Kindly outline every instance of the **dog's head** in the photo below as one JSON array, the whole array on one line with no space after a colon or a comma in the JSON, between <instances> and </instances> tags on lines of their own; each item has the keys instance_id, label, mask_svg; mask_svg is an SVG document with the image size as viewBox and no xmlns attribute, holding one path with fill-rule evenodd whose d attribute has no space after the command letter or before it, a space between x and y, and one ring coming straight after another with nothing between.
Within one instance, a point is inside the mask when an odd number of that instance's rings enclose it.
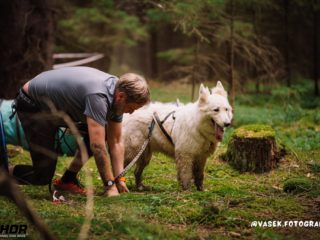
<instances>
[{"instance_id":1,"label":"dog's head","mask_svg":"<svg viewBox=\"0 0 320 240\"><path fill-rule=\"evenodd\" d=\"M232 109L228 101L227 94L221 82L218 80L216 87L213 88L210 93L209 89L202 84L201 85L199 91L198 107L204 116L204 121L206 121L206 127L211 129L207 129L207 131L214 132L215 138L217 141L221 141L223 137L224 128L230 126L233 115L232 113Z\"/></svg>"}]
</instances>

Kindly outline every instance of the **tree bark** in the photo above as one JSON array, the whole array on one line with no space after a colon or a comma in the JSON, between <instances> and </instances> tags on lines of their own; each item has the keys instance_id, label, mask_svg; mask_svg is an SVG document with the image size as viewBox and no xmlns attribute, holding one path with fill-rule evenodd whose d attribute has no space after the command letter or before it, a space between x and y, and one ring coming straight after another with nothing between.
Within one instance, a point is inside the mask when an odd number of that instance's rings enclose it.
<instances>
[{"instance_id":1,"label":"tree bark","mask_svg":"<svg viewBox=\"0 0 320 240\"><path fill-rule=\"evenodd\" d=\"M319 12L319 0L314 0L313 3L313 36L313 45L314 50L313 55L313 66L314 90L316 96L318 96L320 95L319 90L319 66L320 68L319 61L319 53L320 55L319 48L319 41L320 39L319 34L320 29L319 28L320 24L319 23L320 19Z\"/></svg>"},{"instance_id":2,"label":"tree bark","mask_svg":"<svg viewBox=\"0 0 320 240\"><path fill-rule=\"evenodd\" d=\"M24 1L14 0L3 0L0 3L0 55L1 62L0 69L0 98L13 98L21 85L37 74L52 67L53 35L54 24L53 17L53 12L51 6L51 1L47 0L28 0Z\"/></svg>"},{"instance_id":3,"label":"tree bark","mask_svg":"<svg viewBox=\"0 0 320 240\"><path fill-rule=\"evenodd\" d=\"M280 157L276 142L274 135L274 131L271 127L262 125L250 125L239 128L235 131L229 144L227 152L225 158L233 167L242 172L255 172L260 173L269 171L276 168L278 162Z\"/></svg>"},{"instance_id":4,"label":"tree bark","mask_svg":"<svg viewBox=\"0 0 320 240\"><path fill-rule=\"evenodd\" d=\"M200 43L198 38L197 37L195 43L194 58L194 62L192 74L191 78L192 84L191 102L193 102L195 97L195 88L199 75L199 53Z\"/></svg>"},{"instance_id":5,"label":"tree bark","mask_svg":"<svg viewBox=\"0 0 320 240\"><path fill-rule=\"evenodd\" d=\"M252 66L253 72L253 76L255 79L255 83L256 93L260 93L260 80L258 75L257 62L258 61L255 61L253 67ZM257 21L258 23L257 16L257 10L253 8L252 11L252 15L253 29L254 33L258 38L258 32ZM256 41L255 39L255 44L258 48L259 44L257 40Z\"/></svg>"},{"instance_id":6,"label":"tree bark","mask_svg":"<svg viewBox=\"0 0 320 240\"><path fill-rule=\"evenodd\" d=\"M234 0L231 0L230 3L230 36L229 55L229 78L229 82L231 87L230 102L232 107L234 108L235 106L235 88L234 69Z\"/></svg>"},{"instance_id":7,"label":"tree bark","mask_svg":"<svg viewBox=\"0 0 320 240\"><path fill-rule=\"evenodd\" d=\"M286 76L285 74L286 82L287 86L290 87L291 85L291 76L290 67L289 48L289 0L284 0L284 22L285 44L285 66Z\"/></svg>"},{"instance_id":8,"label":"tree bark","mask_svg":"<svg viewBox=\"0 0 320 240\"><path fill-rule=\"evenodd\" d=\"M152 78L156 78L158 75L158 66L157 55L158 49L157 38L157 31L154 29L150 31L150 41L149 39L150 45L150 74Z\"/></svg>"}]
</instances>

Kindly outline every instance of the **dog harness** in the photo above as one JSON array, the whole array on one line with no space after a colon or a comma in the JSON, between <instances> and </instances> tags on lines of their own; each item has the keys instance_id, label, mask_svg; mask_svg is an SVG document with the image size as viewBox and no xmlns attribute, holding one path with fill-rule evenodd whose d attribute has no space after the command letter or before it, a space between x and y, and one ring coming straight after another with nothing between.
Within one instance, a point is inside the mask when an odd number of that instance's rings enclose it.
<instances>
[{"instance_id":1,"label":"dog harness","mask_svg":"<svg viewBox=\"0 0 320 240\"><path fill-rule=\"evenodd\" d=\"M163 125L166 120L172 115L174 121L175 119L174 113L177 111L173 111L171 112L161 121L156 111L155 113L154 111L153 115L155 120L163 133L172 145L174 145L174 143L171 136L168 133L165 129Z\"/></svg>"},{"instance_id":2,"label":"dog harness","mask_svg":"<svg viewBox=\"0 0 320 240\"><path fill-rule=\"evenodd\" d=\"M154 129L155 124L155 120L153 119L148 128L149 130L147 139L146 139L137 155L135 157L123 170L118 176L116 176L114 181L118 180L119 179L125 175L134 164L138 161L145 150L147 146L151 140L152 133Z\"/></svg>"},{"instance_id":3,"label":"dog harness","mask_svg":"<svg viewBox=\"0 0 320 240\"><path fill-rule=\"evenodd\" d=\"M175 112L176 111L172 111L161 121L157 113L155 111L153 114L153 118L148 128L149 130L147 139L146 139L137 155L135 157L123 170L119 175L115 177L115 182L118 178L119 179L125 175L133 165L137 162L151 140L152 133L154 129L155 124L157 121L157 123L164 134L170 142L174 145L173 141L171 137L167 132L163 126L163 124L172 114L172 116L175 121L175 116L173 115Z\"/></svg>"}]
</instances>

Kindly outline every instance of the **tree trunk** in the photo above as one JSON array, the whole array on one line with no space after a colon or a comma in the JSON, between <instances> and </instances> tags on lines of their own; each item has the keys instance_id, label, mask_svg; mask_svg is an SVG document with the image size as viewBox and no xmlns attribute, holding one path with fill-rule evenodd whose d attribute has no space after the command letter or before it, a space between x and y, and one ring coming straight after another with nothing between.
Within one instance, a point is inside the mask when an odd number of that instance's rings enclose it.
<instances>
[{"instance_id":1,"label":"tree trunk","mask_svg":"<svg viewBox=\"0 0 320 240\"><path fill-rule=\"evenodd\" d=\"M231 87L230 102L232 107L234 108L235 104L235 88L234 69L234 0L231 0L230 3L230 36L229 55L229 67L229 82Z\"/></svg>"},{"instance_id":2,"label":"tree trunk","mask_svg":"<svg viewBox=\"0 0 320 240\"><path fill-rule=\"evenodd\" d=\"M257 62L255 60L253 67L252 66L253 72L253 76L255 79L255 83L256 93L260 93L260 79L259 79L257 66L258 66ZM258 37L257 18L257 10L253 8L252 11L252 15L253 21L252 19L253 25L253 30L256 37L256 38ZM258 48L259 46L259 44L257 40L255 40L255 44Z\"/></svg>"},{"instance_id":3,"label":"tree trunk","mask_svg":"<svg viewBox=\"0 0 320 240\"><path fill-rule=\"evenodd\" d=\"M197 82L199 75L199 49L200 45L199 40L197 37L196 40L194 54L194 62L192 74L191 78L192 84L191 102L193 102L195 97L195 86Z\"/></svg>"},{"instance_id":4,"label":"tree trunk","mask_svg":"<svg viewBox=\"0 0 320 240\"><path fill-rule=\"evenodd\" d=\"M265 125L248 125L236 129L229 144L226 156L226 160L234 167L238 170L242 172L255 172L260 173L272 170L276 167L279 159L279 152L277 148L275 137L275 133L273 129L269 126Z\"/></svg>"},{"instance_id":5,"label":"tree trunk","mask_svg":"<svg viewBox=\"0 0 320 240\"><path fill-rule=\"evenodd\" d=\"M157 40L157 31L154 29L150 31L150 41L149 39L150 45L150 74L152 78L154 78L158 77L158 66L157 55L158 51Z\"/></svg>"},{"instance_id":6,"label":"tree trunk","mask_svg":"<svg viewBox=\"0 0 320 240\"><path fill-rule=\"evenodd\" d=\"M24 1L14 0L4 0L0 2L0 57L1 61L0 70L0 98L13 98L21 85L37 74L52 67L53 27L53 12L51 8L51 1L47 0L28 0Z\"/></svg>"},{"instance_id":7,"label":"tree trunk","mask_svg":"<svg viewBox=\"0 0 320 240\"><path fill-rule=\"evenodd\" d=\"M319 90L319 82L318 84L319 78L319 66L320 68L319 61L319 53L320 55L319 46L319 41L320 39L319 34L320 29L319 28L320 24L319 23L320 19L319 12L319 6L320 8L319 0L314 0L313 9L313 35L314 52L313 53L313 69L314 87L315 95L318 96L320 95Z\"/></svg>"},{"instance_id":8,"label":"tree trunk","mask_svg":"<svg viewBox=\"0 0 320 240\"><path fill-rule=\"evenodd\" d=\"M285 79L286 77L286 83L289 88L291 85L291 76L290 67L289 48L289 0L284 0L284 24L285 42L284 44L285 48L285 68L286 74Z\"/></svg>"}]
</instances>

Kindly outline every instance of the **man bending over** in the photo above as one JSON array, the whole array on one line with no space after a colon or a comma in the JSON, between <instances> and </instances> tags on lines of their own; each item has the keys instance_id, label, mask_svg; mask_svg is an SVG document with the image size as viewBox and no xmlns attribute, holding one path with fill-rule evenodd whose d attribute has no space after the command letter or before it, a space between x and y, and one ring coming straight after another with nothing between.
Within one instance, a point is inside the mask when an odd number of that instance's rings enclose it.
<instances>
[{"instance_id":1,"label":"man bending over","mask_svg":"<svg viewBox=\"0 0 320 240\"><path fill-rule=\"evenodd\" d=\"M67 124L52 112L51 104L58 110L68 114L77 125L83 137L89 156L94 156L97 167L106 191L106 196L115 196L124 191L128 191L125 182L121 181L114 183L115 177L123 170L124 154L124 148L121 134L123 113L130 113L146 104L150 101L150 93L146 82L143 77L132 73L125 74L119 78L90 67L69 67L43 72L25 84L19 91L15 101L15 106L29 145L33 165L18 165L10 167L9 171L17 180L21 184L43 185L50 184L54 175L58 156L55 147L55 138L58 128ZM86 159L82 159L78 150L75 158L68 170L64 173L63 177L54 182L55 187L80 193L84 193L77 180L76 176L81 167L76 165L78 161L85 163ZM113 168L107 153L106 141L108 146Z\"/></svg>"}]
</instances>

